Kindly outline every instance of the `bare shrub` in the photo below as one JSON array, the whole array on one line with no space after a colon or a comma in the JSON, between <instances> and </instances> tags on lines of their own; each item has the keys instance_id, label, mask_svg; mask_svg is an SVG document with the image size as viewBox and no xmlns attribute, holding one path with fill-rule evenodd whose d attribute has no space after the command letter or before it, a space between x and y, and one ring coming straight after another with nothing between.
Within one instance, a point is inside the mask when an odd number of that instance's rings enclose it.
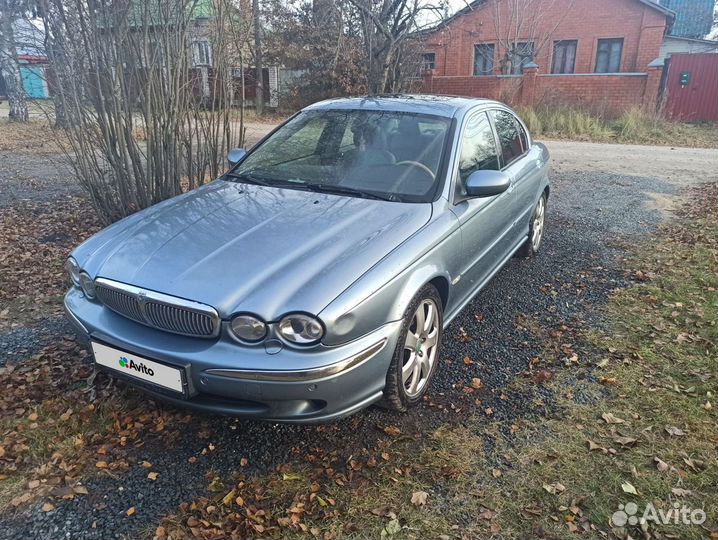
<instances>
[{"instance_id":1,"label":"bare shrub","mask_svg":"<svg viewBox=\"0 0 718 540\"><path fill-rule=\"evenodd\" d=\"M242 25L239 9L231 0L200 1L194 0L73 0L43 0L45 27L53 33L48 41L54 47L49 56L63 61L53 66L57 80L56 91L65 117L66 155L102 220L110 222L202 184L218 175L224 167L227 150L243 144L244 129L240 113L235 107L234 70L242 44L237 29Z\"/></svg>"}]
</instances>

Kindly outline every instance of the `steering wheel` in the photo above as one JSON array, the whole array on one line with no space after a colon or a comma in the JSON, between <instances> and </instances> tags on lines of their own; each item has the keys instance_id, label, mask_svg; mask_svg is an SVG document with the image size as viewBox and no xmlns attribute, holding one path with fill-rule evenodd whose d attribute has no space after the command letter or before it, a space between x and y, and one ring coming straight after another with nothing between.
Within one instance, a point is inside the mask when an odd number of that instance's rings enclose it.
<instances>
[{"instance_id":1,"label":"steering wheel","mask_svg":"<svg viewBox=\"0 0 718 540\"><path fill-rule=\"evenodd\" d=\"M433 181L435 178L435 174L425 165L419 162L411 160L406 160L395 163L395 165L407 165L418 168L430 176Z\"/></svg>"}]
</instances>

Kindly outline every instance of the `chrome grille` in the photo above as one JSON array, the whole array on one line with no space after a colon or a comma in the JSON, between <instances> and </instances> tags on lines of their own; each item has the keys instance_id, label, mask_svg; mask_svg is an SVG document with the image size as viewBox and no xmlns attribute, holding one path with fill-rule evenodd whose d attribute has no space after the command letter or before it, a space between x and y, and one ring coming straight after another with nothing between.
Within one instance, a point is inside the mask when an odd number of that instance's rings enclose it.
<instances>
[{"instance_id":1,"label":"chrome grille","mask_svg":"<svg viewBox=\"0 0 718 540\"><path fill-rule=\"evenodd\" d=\"M105 305L111 309L135 321L144 323L145 321L141 311L140 304L137 298L130 294L114 289L108 288L104 286L96 286L96 294L99 300Z\"/></svg>"},{"instance_id":2,"label":"chrome grille","mask_svg":"<svg viewBox=\"0 0 718 540\"><path fill-rule=\"evenodd\" d=\"M128 318L140 323L173 333L196 337L202 337L206 338L215 337L219 333L220 320L216 311L210 306L155 292L97 277L95 284L97 298L108 308Z\"/></svg>"},{"instance_id":3,"label":"chrome grille","mask_svg":"<svg viewBox=\"0 0 718 540\"><path fill-rule=\"evenodd\" d=\"M150 301L145 304L145 315L152 325L161 328L167 329L176 333L195 335L211 336L214 332L212 317L206 314L199 313L176 307Z\"/></svg>"}]
</instances>

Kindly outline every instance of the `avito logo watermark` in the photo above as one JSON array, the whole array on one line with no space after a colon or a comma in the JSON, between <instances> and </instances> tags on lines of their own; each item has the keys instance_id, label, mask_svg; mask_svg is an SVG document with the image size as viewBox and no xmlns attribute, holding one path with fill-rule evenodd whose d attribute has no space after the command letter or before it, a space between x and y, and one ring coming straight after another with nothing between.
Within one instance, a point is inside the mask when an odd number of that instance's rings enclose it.
<instances>
[{"instance_id":1,"label":"avito logo watermark","mask_svg":"<svg viewBox=\"0 0 718 540\"><path fill-rule=\"evenodd\" d=\"M657 508L650 502L646 505L642 513L639 516L639 507L636 503L630 502L624 505L620 504L617 511L612 514L611 521L614 526L621 527L628 525L636 525L651 522L664 525L671 524L700 525L704 523L706 519L706 512L702 509L692 509L677 502L667 509Z\"/></svg>"},{"instance_id":2,"label":"avito logo watermark","mask_svg":"<svg viewBox=\"0 0 718 540\"><path fill-rule=\"evenodd\" d=\"M124 368L128 369L132 369L150 376L154 376L154 371L150 368L146 366L142 363L135 363L134 361L123 356L119 360L119 365Z\"/></svg>"}]
</instances>

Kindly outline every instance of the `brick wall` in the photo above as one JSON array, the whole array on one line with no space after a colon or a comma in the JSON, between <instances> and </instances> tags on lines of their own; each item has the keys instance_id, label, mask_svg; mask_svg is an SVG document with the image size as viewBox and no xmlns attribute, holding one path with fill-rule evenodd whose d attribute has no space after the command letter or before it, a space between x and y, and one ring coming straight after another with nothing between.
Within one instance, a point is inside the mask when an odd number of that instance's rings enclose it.
<instances>
[{"instance_id":1,"label":"brick wall","mask_svg":"<svg viewBox=\"0 0 718 540\"><path fill-rule=\"evenodd\" d=\"M528 17L523 26L525 35L521 35L517 41L534 41L539 49L534 60L539 65L533 99L597 106L619 111L634 105L654 105L658 91L653 89L653 78L649 77L649 64L659 56L667 21L664 14L636 0L554 0L530 4L544 6L546 10L536 18ZM445 27L427 36L424 50L435 54L432 88L424 86L426 92L462 94L500 99L510 93L516 101L523 79L498 77L501 72L500 61L504 54L498 36L506 36L511 25L510 2L489 0L450 21ZM604 38L623 38L620 72L637 75L612 75L594 74L598 40ZM560 40L577 40L574 75L551 75L553 43ZM494 76L473 77L474 44L493 43L495 47L494 62Z\"/></svg>"}]
</instances>

